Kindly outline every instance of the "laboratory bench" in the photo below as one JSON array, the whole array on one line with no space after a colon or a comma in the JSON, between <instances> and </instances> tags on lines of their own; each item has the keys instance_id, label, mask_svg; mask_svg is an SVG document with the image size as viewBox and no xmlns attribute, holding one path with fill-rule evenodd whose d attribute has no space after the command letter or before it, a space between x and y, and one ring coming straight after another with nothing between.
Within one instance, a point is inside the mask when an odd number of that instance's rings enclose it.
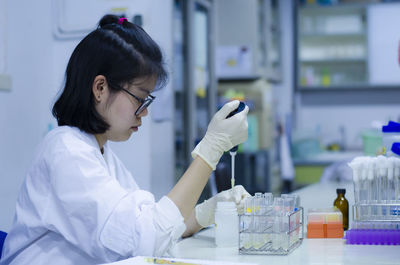
<instances>
[{"instance_id":1,"label":"laboratory bench","mask_svg":"<svg viewBox=\"0 0 400 265\"><path fill-rule=\"evenodd\" d=\"M191 237L181 240L172 248L171 253L175 258L210 260L230 262L237 262L261 264L336 264L350 264L354 265L383 264L400 264L400 246L364 245L347 245L344 239L309 239L305 238L300 246L287 255L283 256L263 255L239 255L237 247L227 248L216 247L214 240L214 228L209 228L203 230ZM301 204L304 208L306 216L308 208L324 208L332 206L333 202L336 197L336 188L346 188L346 196L350 205L354 204L353 186L351 182L344 183L334 182L316 183L296 191L294 193L299 194L301 199ZM351 209L349 209L349 218L351 227ZM303 228L306 229L306 222Z\"/></svg>"}]
</instances>

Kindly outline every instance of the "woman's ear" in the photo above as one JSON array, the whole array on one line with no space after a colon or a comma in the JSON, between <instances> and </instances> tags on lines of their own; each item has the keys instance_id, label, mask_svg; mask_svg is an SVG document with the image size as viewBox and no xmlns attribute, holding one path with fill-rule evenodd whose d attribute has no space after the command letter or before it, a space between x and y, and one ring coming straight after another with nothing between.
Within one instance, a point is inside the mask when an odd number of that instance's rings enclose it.
<instances>
[{"instance_id":1,"label":"woman's ear","mask_svg":"<svg viewBox=\"0 0 400 265\"><path fill-rule=\"evenodd\" d=\"M93 82L92 89L93 94L96 102L100 102L105 98L106 94L107 82L105 76L101 75L97 75L99 76L96 76Z\"/></svg>"}]
</instances>

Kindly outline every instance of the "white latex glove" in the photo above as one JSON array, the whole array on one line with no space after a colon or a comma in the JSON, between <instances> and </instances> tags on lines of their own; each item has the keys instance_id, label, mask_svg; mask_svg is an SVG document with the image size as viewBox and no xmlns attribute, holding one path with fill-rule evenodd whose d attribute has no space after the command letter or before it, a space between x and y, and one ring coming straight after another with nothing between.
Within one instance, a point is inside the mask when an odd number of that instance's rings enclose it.
<instances>
[{"instance_id":1,"label":"white latex glove","mask_svg":"<svg viewBox=\"0 0 400 265\"><path fill-rule=\"evenodd\" d=\"M210 198L209 200L205 200L203 203L196 205L195 210L195 216L197 221L202 227L206 227L211 225L215 223L215 211L217 203L223 201L230 201L235 202L239 214L243 214L244 210L244 199L251 195L246 191L242 185L237 185L231 189L223 191Z\"/></svg>"},{"instance_id":2,"label":"white latex glove","mask_svg":"<svg viewBox=\"0 0 400 265\"><path fill-rule=\"evenodd\" d=\"M198 155L214 170L224 152L229 150L233 147L245 141L248 136L248 124L247 119L248 107L246 106L244 110L227 119L226 118L231 112L238 108L240 102L238 100L234 100L225 104L214 116L210 122L207 131L205 135L192 152L192 156L194 159Z\"/></svg>"}]
</instances>

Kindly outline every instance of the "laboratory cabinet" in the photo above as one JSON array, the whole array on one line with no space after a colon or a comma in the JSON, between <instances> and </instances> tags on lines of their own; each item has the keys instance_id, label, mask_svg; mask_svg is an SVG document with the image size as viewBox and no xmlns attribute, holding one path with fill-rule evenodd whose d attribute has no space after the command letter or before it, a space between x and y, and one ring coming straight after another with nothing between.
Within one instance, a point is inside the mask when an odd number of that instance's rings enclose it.
<instances>
[{"instance_id":1,"label":"laboratory cabinet","mask_svg":"<svg viewBox=\"0 0 400 265\"><path fill-rule=\"evenodd\" d=\"M297 37L296 47L295 47L297 58L297 85L301 88L317 88L351 86L360 86L368 84L368 55L367 6L362 4L342 4L332 6L308 5L302 5L298 4L296 9L297 13L297 20L295 20L295 29Z\"/></svg>"}]
</instances>

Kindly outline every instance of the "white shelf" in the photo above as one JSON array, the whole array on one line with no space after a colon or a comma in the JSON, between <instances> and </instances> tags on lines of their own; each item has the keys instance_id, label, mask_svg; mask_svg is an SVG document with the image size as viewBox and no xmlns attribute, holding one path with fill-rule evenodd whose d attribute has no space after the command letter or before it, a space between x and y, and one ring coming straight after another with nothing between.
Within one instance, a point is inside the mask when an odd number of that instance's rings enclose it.
<instances>
[{"instance_id":1,"label":"white shelf","mask_svg":"<svg viewBox=\"0 0 400 265\"><path fill-rule=\"evenodd\" d=\"M341 63L366 63L366 60L368 60L364 57L361 57L357 58L330 58L312 59L300 59L300 63L303 64L318 63L316 64L329 63L336 63L334 64Z\"/></svg>"},{"instance_id":2,"label":"white shelf","mask_svg":"<svg viewBox=\"0 0 400 265\"><path fill-rule=\"evenodd\" d=\"M262 75L245 75L239 76L241 75L236 75L234 76L224 76L218 77L218 81L224 82L225 81L249 81L256 80L262 77Z\"/></svg>"},{"instance_id":3,"label":"white shelf","mask_svg":"<svg viewBox=\"0 0 400 265\"><path fill-rule=\"evenodd\" d=\"M359 31L357 32L346 32L328 33L318 32L312 33L300 32L299 36L303 39L318 39L335 38L333 39L340 38L366 38L366 32L364 31Z\"/></svg>"}]
</instances>

